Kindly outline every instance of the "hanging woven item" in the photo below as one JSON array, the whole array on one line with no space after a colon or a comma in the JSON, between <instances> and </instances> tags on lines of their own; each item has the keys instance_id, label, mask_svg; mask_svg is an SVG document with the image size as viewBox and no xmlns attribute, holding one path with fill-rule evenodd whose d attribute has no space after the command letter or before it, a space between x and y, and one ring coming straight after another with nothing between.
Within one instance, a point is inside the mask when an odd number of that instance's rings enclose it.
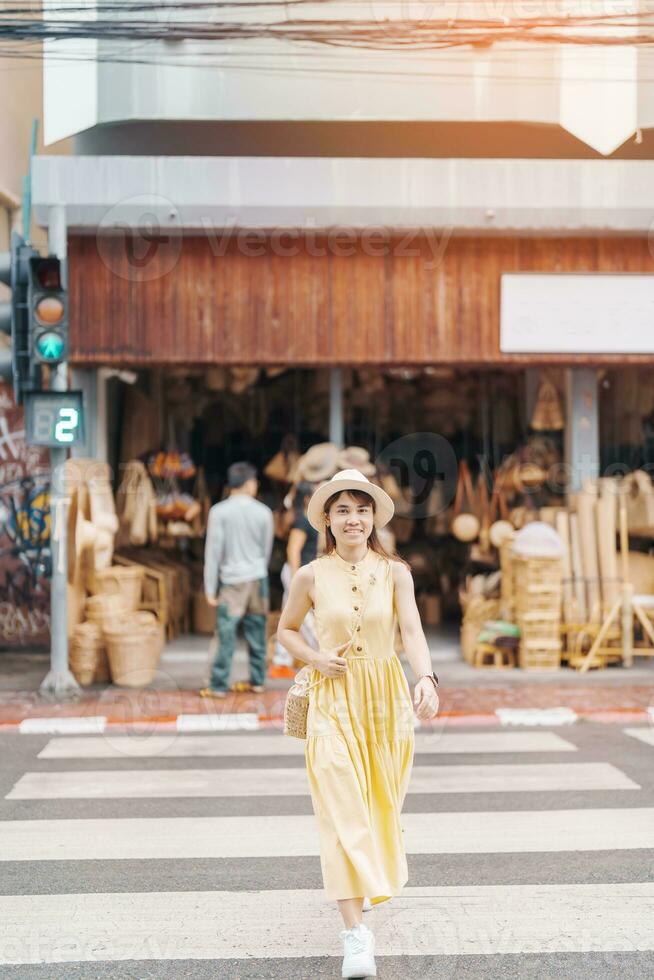
<instances>
[{"instance_id":1,"label":"hanging woven item","mask_svg":"<svg viewBox=\"0 0 654 980\"><path fill-rule=\"evenodd\" d=\"M459 465L459 474L453 508L453 518L451 528L451 532L458 540L468 543L476 539L480 529L480 522L477 512L477 505L471 477L467 462L463 459Z\"/></svg>"},{"instance_id":2,"label":"hanging woven item","mask_svg":"<svg viewBox=\"0 0 654 980\"><path fill-rule=\"evenodd\" d=\"M530 424L531 428L538 431L545 431L562 430L565 425L565 420L558 388L546 377L538 387L537 397Z\"/></svg>"},{"instance_id":3,"label":"hanging woven item","mask_svg":"<svg viewBox=\"0 0 654 980\"><path fill-rule=\"evenodd\" d=\"M157 502L151 479L144 464L139 460L132 460L126 466L121 484L117 492L117 507L120 523L119 537L118 542L120 546L125 545L141 546L157 540Z\"/></svg>"}]
</instances>

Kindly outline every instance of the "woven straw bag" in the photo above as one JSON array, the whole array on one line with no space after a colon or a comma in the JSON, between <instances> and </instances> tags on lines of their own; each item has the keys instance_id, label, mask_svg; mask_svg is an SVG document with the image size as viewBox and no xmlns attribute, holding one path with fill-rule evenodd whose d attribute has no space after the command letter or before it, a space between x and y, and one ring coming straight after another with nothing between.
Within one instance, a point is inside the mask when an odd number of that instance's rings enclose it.
<instances>
[{"instance_id":1,"label":"woven straw bag","mask_svg":"<svg viewBox=\"0 0 654 980\"><path fill-rule=\"evenodd\" d=\"M288 690L284 710L284 734L301 739L307 739L307 723L309 704L309 691L318 686L328 678L324 676L312 684L308 682L313 668L306 666L301 669L295 677L293 686ZM364 609L369 595L376 580L376 574L382 559L378 559L374 571L370 573L370 583L359 609L355 625L349 638L348 646L343 652L344 657L353 641L362 619ZM361 657L350 657L351 660L360 659L366 659Z\"/></svg>"}]
</instances>

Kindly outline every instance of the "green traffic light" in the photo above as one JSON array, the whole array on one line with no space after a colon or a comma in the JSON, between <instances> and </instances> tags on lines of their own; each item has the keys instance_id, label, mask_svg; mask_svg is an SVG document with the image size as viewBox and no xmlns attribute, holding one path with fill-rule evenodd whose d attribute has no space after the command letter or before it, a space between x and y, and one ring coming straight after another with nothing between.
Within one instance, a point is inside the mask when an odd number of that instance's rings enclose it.
<instances>
[{"instance_id":1,"label":"green traffic light","mask_svg":"<svg viewBox=\"0 0 654 980\"><path fill-rule=\"evenodd\" d=\"M39 356L44 362L57 362L62 360L64 352L64 339L60 333L53 331L41 333L36 342L36 349Z\"/></svg>"}]
</instances>

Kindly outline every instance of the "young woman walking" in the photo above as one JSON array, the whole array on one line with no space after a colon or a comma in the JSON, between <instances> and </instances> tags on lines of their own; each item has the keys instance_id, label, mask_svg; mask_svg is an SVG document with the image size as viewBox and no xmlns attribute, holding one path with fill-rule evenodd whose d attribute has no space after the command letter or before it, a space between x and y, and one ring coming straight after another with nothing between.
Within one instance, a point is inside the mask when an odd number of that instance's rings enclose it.
<instances>
[{"instance_id":1,"label":"young woman walking","mask_svg":"<svg viewBox=\"0 0 654 980\"><path fill-rule=\"evenodd\" d=\"M437 683L414 597L413 581L408 563L382 549L376 532L394 516L393 500L357 470L343 470L313 493L306 514L315 530L325 530L326 554L297 570L277 631L284 647L312 668L305 756L314 811L318 821L323 881L328 899L337 901L345 927L342 978L376 976L373 933L362 921L364 897L374 906L400 893L408 878L400 815L412 768L414 747L414 711L421 721L434 717L438 709ZM412 705L410 690L394 646L396 616L408 660L417 678ZM300 628L308 610L314 611L319 650L312 649L301 637Z\"/></svg>"}]
</instances>

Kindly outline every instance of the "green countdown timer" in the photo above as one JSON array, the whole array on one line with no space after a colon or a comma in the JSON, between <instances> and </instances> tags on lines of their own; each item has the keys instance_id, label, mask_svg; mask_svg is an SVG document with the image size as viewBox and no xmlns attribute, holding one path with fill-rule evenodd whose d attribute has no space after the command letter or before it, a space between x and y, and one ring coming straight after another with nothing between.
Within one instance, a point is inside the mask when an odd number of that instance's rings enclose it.
<instances>
[{"instance_id":1,"label":"green countdown timer","mask_svg":"<svg viewBox=\"0 0 654 980\"><path fill-rule=\"evenodd\" d=\"M28 444L54 448L64 448L78 445L84 442L84 417L83 396L81 391L32 391L24 394L26 440Z\"/></svg>"}]
</instances>

